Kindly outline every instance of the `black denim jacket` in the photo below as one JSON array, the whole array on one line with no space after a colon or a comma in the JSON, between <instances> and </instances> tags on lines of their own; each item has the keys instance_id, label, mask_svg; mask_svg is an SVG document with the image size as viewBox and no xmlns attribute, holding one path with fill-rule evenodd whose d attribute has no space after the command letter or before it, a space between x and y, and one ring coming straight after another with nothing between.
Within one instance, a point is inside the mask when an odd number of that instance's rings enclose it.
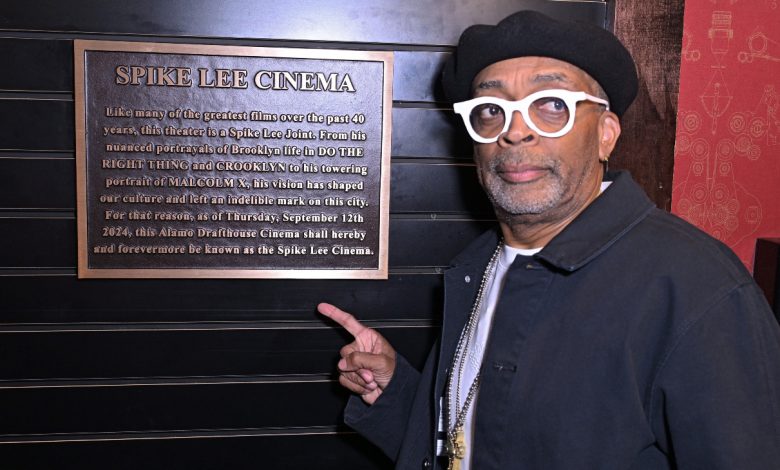
<instances>
[{"instance_id":1,"label":"black denim jacket","mask_svg":"<svg viewBox=\"0 0 780 470\"><path fill-rule=\"evenodd\" d=\"M482 379L477 404L472 469L616 470L719 469L777 470L780 466L780 329L765 299L740 261L727 247L678 218L656 208L626 172L609 175L614 183L537 255L517 258L509 272L496 312L482 366ZM357 398L351 399L344 416L348 424L382 448L403 469L435 467L436 418L447 372L486 263L498 243L498 232L488 232L473 242L454 262L445 275L445 312L441 338L420 374L401 358L392 382L373 406L367 407Z\"/></svg>"}]
</instances>

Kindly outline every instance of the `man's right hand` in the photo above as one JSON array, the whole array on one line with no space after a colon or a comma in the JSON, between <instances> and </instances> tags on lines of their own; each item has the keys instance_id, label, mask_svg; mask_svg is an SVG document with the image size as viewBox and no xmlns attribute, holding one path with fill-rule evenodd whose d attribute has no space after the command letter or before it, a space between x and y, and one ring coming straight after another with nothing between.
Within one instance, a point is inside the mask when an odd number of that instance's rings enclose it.
<instances>
[{"instance_id":1,"label":"man's right hand","mask_svg":"<svg viewBox=\"0 0 780 470\"><path fill-rule=\"evenodd\" d=\"M339 381L342 386L359 395L367 404L373 404L390 382L394 372L396 363L396 353L394 349L384 337L374 330L363 325L350 314L330 304L320 303L317 308L320 313L328 317L346 329L354 338L353 342L343 347L340 352L341 358L338 364L340 374Z\"/></svg>"}]
</instances>

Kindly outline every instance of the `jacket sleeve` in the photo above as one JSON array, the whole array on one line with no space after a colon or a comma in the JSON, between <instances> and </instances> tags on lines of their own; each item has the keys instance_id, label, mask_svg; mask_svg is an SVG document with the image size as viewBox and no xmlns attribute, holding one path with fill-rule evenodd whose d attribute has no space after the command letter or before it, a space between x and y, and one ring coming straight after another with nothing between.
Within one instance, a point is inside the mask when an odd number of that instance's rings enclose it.
<instances>
[{"instance_id":1,"label":"jacket sleeve","mask_svg":"<svg viewBox=\"0 0 780 470\"><path fill-rule=\"evenodd\" d=\"M745 283L720 299L711 299L711 305L681 333L673 350L669 352L657 374L656 384L652 392L654 431L661 445L675 460L677 468L776 470L780 465L780 328L763 296L755 285Z\"/></svg>"},{"instance_id":2,"label":"jacket sleeve","mask_svg":"<svg viewBox=\"0 0 780 470\"><path fill-rule=\"evenodd\" d=\"M420 377L420 373L410 365L404 357L398 354L393 378L373 405L366 405L358 395L351 396L344 413L344 422L381 449L391 459L396 460L402 442L405 436L410 413Z\"/></svg>"}]
</instances>

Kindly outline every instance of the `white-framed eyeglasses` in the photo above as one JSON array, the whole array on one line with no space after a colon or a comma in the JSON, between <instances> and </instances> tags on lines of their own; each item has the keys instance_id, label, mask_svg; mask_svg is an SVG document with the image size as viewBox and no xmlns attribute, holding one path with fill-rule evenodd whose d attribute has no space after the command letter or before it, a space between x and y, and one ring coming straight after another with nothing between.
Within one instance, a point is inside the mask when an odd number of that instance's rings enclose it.
<instances>
[{"instance_id":1,"label":"white-framed eyeglasses","mask_svg":"<svg viewBox=\"0 0 780 470\"><path fill-rule=\"evenodd\" d=\"M577 103L585 100L604 105L609 111L609 102L581 91L573 91L561 89L548 89L533 93L518 101L509 101L497 97L485 96L453 104L454 112L462 116L469 135L475 141L481 143L493 143L509 129L514 112L519 112L527 126L543 137L560 137L569 132L573 127Z\"/></svg>"}]
</instances>

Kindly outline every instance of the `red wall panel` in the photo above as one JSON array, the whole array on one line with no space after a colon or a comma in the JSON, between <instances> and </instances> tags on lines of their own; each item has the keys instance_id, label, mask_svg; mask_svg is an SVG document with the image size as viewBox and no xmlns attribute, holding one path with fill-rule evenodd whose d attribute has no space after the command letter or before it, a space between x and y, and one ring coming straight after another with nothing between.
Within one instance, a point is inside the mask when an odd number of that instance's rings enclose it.
<instances>
[{"instance_id":1,"label":"red wall panel","mask_svg":"<svg viewBox=\"0 0 780 470\"><path fill-rule=\"evenodd\" d=\"M756 238L780 236L780 6L776 0L686 0L685 10L672 203L672 211L729 245L748 267L752 270Z\"/></svg>"}]
</instances>

